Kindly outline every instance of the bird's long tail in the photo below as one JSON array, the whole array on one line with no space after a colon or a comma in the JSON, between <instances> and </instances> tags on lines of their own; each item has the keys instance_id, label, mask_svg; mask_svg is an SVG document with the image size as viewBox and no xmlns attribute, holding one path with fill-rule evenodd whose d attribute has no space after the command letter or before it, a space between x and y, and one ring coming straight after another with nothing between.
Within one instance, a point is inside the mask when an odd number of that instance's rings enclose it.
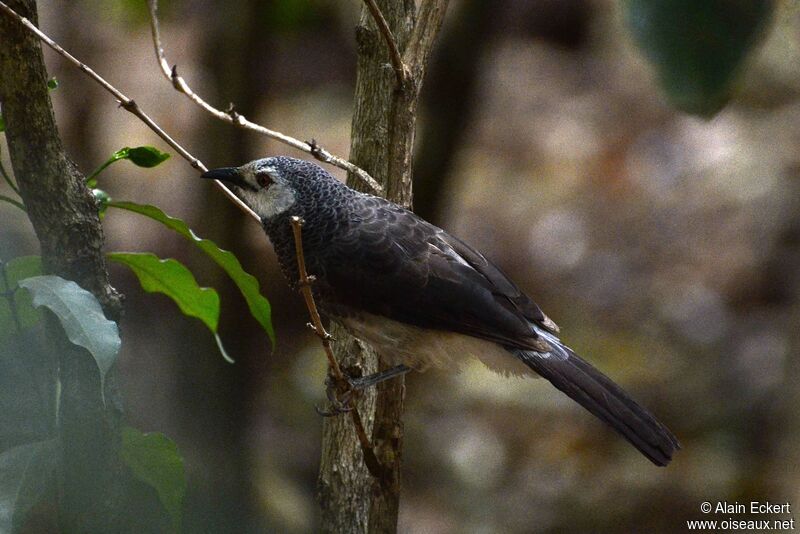
<instances>
[{"instance_id":1,"label":"bird's long tail","mask_svg":"<svg viewBox=\"0 0 800 534\"><path fill-rule=\"evenodd\" d=\"M551 352L517 351L518 357L534 371L549 381L556 387L614 429L632 444L654 464L664 466L670 463L673 453L681 447L675 436L649 412L641 406L617 385L562 343L555 335L536 327L537 333L544 337L553 348Z\"/></svg>"}]
</instances>

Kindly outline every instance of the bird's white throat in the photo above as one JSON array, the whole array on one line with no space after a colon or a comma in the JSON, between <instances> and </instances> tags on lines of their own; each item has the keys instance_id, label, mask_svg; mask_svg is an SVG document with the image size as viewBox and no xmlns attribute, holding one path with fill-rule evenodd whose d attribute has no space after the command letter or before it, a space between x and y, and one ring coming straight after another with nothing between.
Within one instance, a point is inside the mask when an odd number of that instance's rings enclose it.
<instances>
[{"instance_id":1,"label":"bird's white throat","mask_svg":"<svg viewBox=\"0 0 800 534\"><path fill-rule=\"evenodd\" d=\"M270 219L285 212L293 206L297 200L295 192L289 185L277 181L268 187L257 192L241 189L239 190L239 194L248 205L263 219Z\"/></svg>"}]
</instances>

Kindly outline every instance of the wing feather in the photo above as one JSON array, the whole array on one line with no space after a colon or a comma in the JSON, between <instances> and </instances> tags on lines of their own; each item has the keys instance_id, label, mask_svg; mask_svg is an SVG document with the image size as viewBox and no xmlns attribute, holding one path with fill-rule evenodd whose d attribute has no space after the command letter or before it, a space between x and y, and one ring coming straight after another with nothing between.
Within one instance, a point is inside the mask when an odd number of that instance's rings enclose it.
<instances>
[{"instance_id":1,"label":"wing feather","mask_svg":"<svg viewBox=\"0 0 800 534\"><path fill-rule=\"evenodd\" d=\"M553 331L555 325L542 313L538 306L485 257L461 241L404 209L374 197L367 197L359 205L346 230L337 233L337 238L326 245L320 263L325 272L323 293L325 306L334 314L343 315L352 310L362 310L417 326L457 332L500 343L505 346L531 350L547 350L548 346L531 326L530 321Z\"/></svg>"}]
</instances>

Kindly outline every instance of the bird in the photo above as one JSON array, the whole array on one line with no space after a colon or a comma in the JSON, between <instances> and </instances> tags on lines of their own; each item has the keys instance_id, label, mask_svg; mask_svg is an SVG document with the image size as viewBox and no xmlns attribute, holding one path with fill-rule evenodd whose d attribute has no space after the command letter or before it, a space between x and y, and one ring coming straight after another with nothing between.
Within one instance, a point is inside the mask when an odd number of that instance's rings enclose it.
<instances>
[{"instance_id":1,"label":"bird","mask_svg":"<svg viewBox=\"0 0 800 534\"><path fill-rule=\"evenodd\" d=\"M666 466L681 446L673 433L626 392L561 341L558 326L512 280L476 249L404 208L385 199L350 188L313 162L282 156L258 159L237 167L218 168L203 173L201 177L225 182L260 217L263 228L274 248L282 273L295 290L300 285L292 222L293 216L303 219L302 242L307 270L315 277L312 290L321 312L376 349L385 366L393 366L381 379L413 369L439 368L456 372L474 356L492 370L505 375L540 376L620 434L655 465Z\"/></svg>"}]
</instances>

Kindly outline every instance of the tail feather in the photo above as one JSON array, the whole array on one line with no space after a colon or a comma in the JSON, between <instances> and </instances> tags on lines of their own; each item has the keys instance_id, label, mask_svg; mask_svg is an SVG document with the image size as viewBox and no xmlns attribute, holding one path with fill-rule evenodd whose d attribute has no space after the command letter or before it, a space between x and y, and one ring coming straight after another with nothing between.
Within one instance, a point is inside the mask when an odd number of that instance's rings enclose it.
<instances>
[{"instance_id":1,"label":"tail feather","mask_svg":"<svg viewBox=\"0 0 800 534\"><path fill-rule=\"evenodd\" d=\"M613 428L656 465L664 466L670 463L673 453L681 447L675 436L649 412L635 401L621 388L559 341L552 333L540 331L536 329L553 347L552 352L519 351L517 354L524 363L590 412Z\"/></svg>"}]
</instances>

